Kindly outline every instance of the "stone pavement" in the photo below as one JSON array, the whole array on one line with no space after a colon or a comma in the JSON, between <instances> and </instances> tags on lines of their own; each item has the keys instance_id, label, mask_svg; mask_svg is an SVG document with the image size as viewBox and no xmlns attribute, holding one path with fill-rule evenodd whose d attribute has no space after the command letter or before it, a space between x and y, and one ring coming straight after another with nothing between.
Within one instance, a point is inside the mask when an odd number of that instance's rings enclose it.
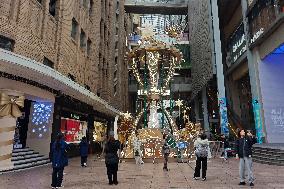
<instances>
[{"instance_id":1,"label":"stone pavement","mask_svg":"<svg viewBox=\"0 0 284 189\"><path fill-rule=\"evenodd\" d=\"M239 181L238 176L238 160L232 159L226 162L220 159L212 159L208 164L207 180L205 181L198 180L196 181L192 179L193 174L194 162L188 164L184 163L169 163L169 172L164 172L162 169L163 163L157 164L147 163L140 166L135 165L133 162L124 162L119 165L119 170L118 175L119 183L116 187L115 185L109 186L106 175L106 169L103 161L96 161L91 157L88 161L88 167L84 168L80 168L80 158L75 158L71 159L69 165L64 172L65 172L63 184L65 189L150 189L184 189L188 188L197 189L212 189L249 188L249 186L238 186ZM51 176L52 169L49 165L19 172L7 173L0 176L0 189L41 189L50 188ZM254 163L254 173L256 178L255 183L255 189L284 189L284 167L265 165Z\"/></svg>"}]
</instances>

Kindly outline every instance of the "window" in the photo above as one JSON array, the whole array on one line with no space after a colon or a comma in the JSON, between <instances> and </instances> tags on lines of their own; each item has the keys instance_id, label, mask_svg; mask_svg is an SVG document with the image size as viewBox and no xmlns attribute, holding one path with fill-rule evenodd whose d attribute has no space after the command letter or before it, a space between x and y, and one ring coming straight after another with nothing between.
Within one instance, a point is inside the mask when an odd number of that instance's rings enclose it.
<instances>
[{"instance_id":1,"label":"window","mask_svg":"<svg viewBox=\"0 0 284 189\"><path fill-rule=\"evenodd\" d=\"M116 55L115 60L115 65L119 64L118 63L118 57Z\"/></svg>"},{"instance_id":2,"label":"window","mask_svg":"<svg viewBox=\"0 0 284 189\"><path fill-rule=\"evenodd\" d=\"M86 36L85 32L81 29L80 40L80 46L83 48L87 47L86 46Z\"/></svg>"},{"instance_id":3,"label":"window","mask_svg":"<svg viewBox=\"0 0 284 189\"><path fill-rule=\"evenodd\" d=\"M87 8L88 6L88 1L87 0L83 0L83 4L84 8Z\"/></svg>"},{"instance_id":4,"label":"window","mask_svg":"<svg viewBox=\"0 0 284 189\"><path fill-rule=\"evenodd\" d=\"M114 87L114 95L116 95L117 91L117 84L115 84Z\"/></svg>"},{"instance_id":5,"label":"window","mask_svg":"<svg viewBox=\"0 0 284 189\"><path fill-rule=\"evenodd\" d=\"M41 4L42 4L42 0L36 0Z\"/></svg>"},{"instance_id":6,"label":"window","mask_svg":"<svg viewBox=\"0 0 284 189\"><path fill-rule=\"evenodd\" d=\"M115 44L115 49L118 49L118 41L116 41Z\"/></svg>"},{"instance_id":7,"label":"window","mask_svg":"<svg viewBox=\"0 0 284 189\"><path fill-rule=\"evenodd\" d=\"M13 42L15 41L11 39L0 35L0 48L10 51L13 51L15 42Z\"/></svg>"},{"instance_id":8,"label":"window","mask_svg":"<svg viewBox=\"0 0 284 189\"><path fill-rule=\"evenodd\" d=\"M119 1L117 1L116 8L117 9L119 10Z\"/></svg>"},{"instance_id":9,"label":"window","mask_svg":"<svg viewBox=\"0 0 284 189\"><path fill-rule=\"evenodd\" d=\"M54 68L54 63L50 60L48 58L44 57L43 64L52 68Z\"/></svg>"},{"instance_id":10,"label":"window","mask_svg":"<svg viewBox=\"0 0 284 189\"><path fill-rule=\"evenodd\" d=\"M90 86L89 86L85 84L84 88L85 86L85 90L86 89L90 91Z\"/></svg>"},{"instance_id":11,"label":"window","mask_svg":"<svg viewBox=\"0 0 284 189\"><path fill-rule=\"evenodd\" d=\"M91 52L91 45L92 43L90 39L88 39L87 42L87 55L90 56Z\"/></svg>"},{"instance_id":12,"label":"window","mask_svg":"<svg viewBox=\"0 0 284 189\"><path fill-rule=\"evenodd\" d=\"M89 16L90 18L93 12L94 1L92 0L90 0L89 14Z\"/></svg>"},{"instance_id":13,"label":"window","mask_svg":"<svg viewBox=\"0 0 284 189\"><path fill-rule=\"evenodd\" d=\"M49 5L49 13L53 16L55 16L55 11L56 13L55 9L56 11L56 0L50 0Z\"/></svg>"},{"instance_id":14,"label":"window","mask_svg":"<svg viewBox=\"0 0 284 189\"><path fill-rule=\"evenodd\" d=\"M68 79L69 78L73 81L75 81L75 76L69 73L68 75Z\"/></svg>"},{"instance_id":15,"label":"window","mask_svg":"<svg viewBox=\"0 0 284 189\"><path fill-rule=\"evenodd\" d=\"M117 79L117 71L118 70L114 71L114 79Z\"/></svg>"},{"instance_id":16,"label":"window","mask_svg":"<svg viewBox=\"0 0 284 189\"><path fill-rule=\"evenodd\" d=\"M76 40L78 31L78 24L76 20L75 19L74 17L72 20L72 22L71 37L75 40Z\"/></svg>"}]
</instances>

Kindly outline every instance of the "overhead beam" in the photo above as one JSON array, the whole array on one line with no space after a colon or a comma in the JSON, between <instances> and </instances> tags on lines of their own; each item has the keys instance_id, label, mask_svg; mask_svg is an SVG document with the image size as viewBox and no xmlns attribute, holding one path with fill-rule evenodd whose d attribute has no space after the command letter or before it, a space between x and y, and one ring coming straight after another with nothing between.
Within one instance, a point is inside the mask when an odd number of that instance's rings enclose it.
<instances>
[{"instance_id":1,"label":"overhead beam","mask_svg":"<svg viewBox=\"0 0 284 189\"><path fill-rule=\"evenodd\" d=\"M143 14L154 14L173 15L187 15L188 13L188 7L187 3L180 4L174 3L153 3L126 1L125 4L125 9L126 13Z\"/></svg>"}]
</instances>

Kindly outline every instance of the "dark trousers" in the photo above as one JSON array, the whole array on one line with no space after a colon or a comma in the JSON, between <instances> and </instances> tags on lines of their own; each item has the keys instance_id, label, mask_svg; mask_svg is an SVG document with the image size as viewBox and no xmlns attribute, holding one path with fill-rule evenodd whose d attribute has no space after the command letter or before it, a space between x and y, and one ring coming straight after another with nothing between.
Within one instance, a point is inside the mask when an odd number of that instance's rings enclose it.
<instances>
[{"instance_id":1,"label":"dark trousers","mask_svg":"<svg viewBox=\"0 0 284 189\"><path fill-rule=\"evenodd\" d=\"M86 163L87 163L87 156L81 156L81 166L85 165L83 164Z\"/></svg>"},{"instance_id":2,"label":"dark trousers","mask_svg":"<svg viewBox=\"0 0 284 189\"><path fill-rule=\"evenodd\" d=\"M52 182L51 186L54 187L60 187L62 185L63 175L64 167L60 168L53 168L52 178Z\"/></svg>"},{"instance_id":3,"label":"dark trousers","mask_svg":"<svg viewBox=\"0 0 284 189\"><path fill-rule=\"evenodd\" d=\"M207 164L207 157L197 157L195 170L194 177L200 177L200 170L202 166L202 178L206 178Z\"/></svg>"},{"instance_id":4,"label":"dark trousers","mask_svg":"<svg viewBox=\"0 0 284 189\"><path fill-rule=\"evenodd\" d=\"M164 165L163 169L167 169L168 160L169 154L164 154Z\"/></svg>"},{"instance_id":5,"label":"dark trousers","mask_svg":"<svg viewBox=\"0 0 284 189\"><path fill-rule=\"evenodd\" d=\"M118 164L109 164L105 165L107 166L107 172L109 183L115 183L119 182L117 180L117 178Z\"/></svg>"}]
</instances>

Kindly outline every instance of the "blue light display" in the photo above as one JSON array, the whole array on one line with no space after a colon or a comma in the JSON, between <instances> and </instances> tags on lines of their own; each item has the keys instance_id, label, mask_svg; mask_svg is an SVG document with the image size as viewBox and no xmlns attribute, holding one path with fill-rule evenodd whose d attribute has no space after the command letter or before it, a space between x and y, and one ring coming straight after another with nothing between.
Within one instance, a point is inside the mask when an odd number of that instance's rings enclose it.
<instances>
[{"instance_id":1,"label":"blue light display","mask_svg":"<svg viewBox=\"0 0 284 189\"><path fill-rule=\"evenodd\" d=\"M39 138L41 138L48 133L48 127L49 125L52 112L52 103L40 102L36 102L33 104L32 121L32 133L36 134Z\"/></svg>"}]
</instances>

